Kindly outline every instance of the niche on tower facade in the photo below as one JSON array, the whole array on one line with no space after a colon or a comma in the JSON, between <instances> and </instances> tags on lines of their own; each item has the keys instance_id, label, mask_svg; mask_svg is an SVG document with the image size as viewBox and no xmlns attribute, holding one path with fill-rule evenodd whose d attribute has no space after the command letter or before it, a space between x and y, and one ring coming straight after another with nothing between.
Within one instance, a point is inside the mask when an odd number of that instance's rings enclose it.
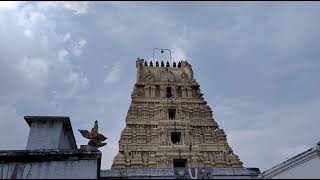
<instances>
[{"instance_id":1,"label":"niche on tower facade","mask_svg":"<svg viewBox=\"0 0 320 180\"><path fill-rule=\"evenodd\" d=\"M185 168L187 165L187 159L173 159L173 167L176 168Z\"/></svg>"},{"instance_id":2,"label":"niche on tower facade","mask_svg":"<svg viewBox=\"0 0 320 180\"><path fill-rule=\"evenodd\" d=\"M177 95L179 95L177 96L181 98L182 96L182 91L181 86L178 86Z\"/></svg>"},{"instance_id":3,"label":"niche on tower facade","mask_svg":"<svg viewBox=\"0 0 320 180\"><path fill-rule=\"evenodd\" d=\"M172 91L171 87L166 87L166 97L169 98L173 97Z\"/></svg>"},{"instance_id":4,"label":"niche on tower facade","mask_svg":"<svg viewBox=\"0 0 320 180\"><path fill-rule=\"evenodd\" d=\"M164 71L162 71L160 77L161 75L161 80L167 82L171 82L175 80L175 78L174 73L173 73L167 69Z\"/></svg>"},{"instance_id":5,"label":"niche on tower facade","mask_svg":"<svg viewBox=\"0 0 320 180\"><path fill-rule=\"evenodd\" d=\"M171 132L171 140L172 144L181 144L181 132Z\"/></svg>"},{"instance_id":6,"label":"niche on tower facade","mask_svg":"<svg viewBox=\"0 0 320 180\"><path fill-rule=\"evenodd\" d=\"M158 85L154 86L156 87L155 91L155 95L156 97L160 97L160 86Z\"/></svg>"},{"instance_id":7,"label":"niche on tower facade","mask_svg":"<svg viewBox=\"0 0 320 180\"><path fill-rule=\"evenodd\" d=\"M169 109L168 111L169 119L176 119L176 109Z\"/></svg>"}]
</instances>

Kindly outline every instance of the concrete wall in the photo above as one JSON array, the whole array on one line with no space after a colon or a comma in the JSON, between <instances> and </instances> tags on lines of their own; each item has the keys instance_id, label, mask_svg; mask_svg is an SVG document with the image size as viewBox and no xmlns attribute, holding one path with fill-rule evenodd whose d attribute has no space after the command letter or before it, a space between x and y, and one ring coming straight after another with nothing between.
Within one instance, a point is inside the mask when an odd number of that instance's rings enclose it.
<instances>
[{"instance_id":1,"label":"concrete wall","mask_svg":"<svg viewBox=\"0 0 320 180\"><path fill-rule=\"evenodd\" d=\"M28 150L41 149L59 149L60 136L60 132L61 132L63 127L63 123L61 122L45 122L47 123L42 122L38 122L36 123L32 123L26 149Z\"/></svg>"},{"instance_id":2,"label":"concrete wall","mask_svg":"<svg viewBox=\"0 0 320 180\"><path fill-rule=\"evenodd\" d=\"M83 179L96 179L100 177L101 153L97 148L84 145L78 150L77 147L72 129L71 123L69 117L61 116L25 116L25 120L31 128L27 145L26 150L18 150L0 151L0 179Z\"/></svg>"},{"instance_id":3,"label":"concrete wall","mask_svg":"<svg viewBox=\"0 0 320 180\"><path fill-rule=\"evenodd\" d=\"M193 178L191 169L187 168L162 169L148 169L148 168L137 170L101 170L100 178L103 179L257 179L261 171L257 168L202 168L200 167L195 169Z\"/></svg>"},{"instance_id":4,"label":"concrete wall","mask_svg":"<svg viewBox=\"0 0 320 180\"><path fill-rule=\"evenodd\" d=\"M301 179L306 178L310 179L311 178L320 178L320 157L318 156L304 163L287 170L273 177L273 179L285 179L296 178Z\"/></svg>"},{"instance_id":5,"label":"concrete wall","mask_svg":"<svg viewBox=\"0 0 320 180\"><path fill-rule=\"evenodd\" d=\"M72 141L72 139L71 139L73 136L70 131L73 131L65 127L63 127L63 128L60 135L59 149L73 149L73 147L71 143Z\"/></svg>"},{"instance_id":6,"label":"concrete wall","mask_svg":"<svg viewBox=\"0 0 320 180\"><path fill-rule=\"evenodd\" d=\"M98 165L97 160L82 160L72 161L68 161L48 161L44 162L22 163L0 163L0 179L41 179L55 179L59 178L64 179L97 179L97 173Z\"/></svg>"},{"instance_id":7,"label":"concrete wall","mask_svg":"<svg viewBox=\"0 0 320 180\"><path fill-rule=\"evenodd\" d=\"M30 150L53 149L61 149L59 150L68 149L77 149L77 147L72 129L71 123L69 117L63 116L25 116L26 121L30 127L30 131L28 140L26 150Z\"/></svg>"}]
</instances>

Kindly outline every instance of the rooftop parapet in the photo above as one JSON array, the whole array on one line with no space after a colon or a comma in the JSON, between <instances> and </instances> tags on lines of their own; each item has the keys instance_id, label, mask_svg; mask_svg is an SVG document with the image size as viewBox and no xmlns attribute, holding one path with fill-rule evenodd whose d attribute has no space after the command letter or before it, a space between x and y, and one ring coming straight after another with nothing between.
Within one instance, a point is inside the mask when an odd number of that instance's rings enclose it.
<instances>
[{"instance_id":1,"label":"rooftop parapet","mask_svg":"<svg viewBox=\"0 0 320 180\"><path fill-rule=\"evenodd\" d=\"M171 76L173 81L178 81L176 82L187 80L185 81L195 82L192 67L186 60L182 60L177 62L173 61L172 63L169 63L169 61L163 62L165 61L151 61L147 62L146 60L138 58L136 61L137 75L137 82L140 82L145 81L149 79L150 80L155 77L158 81L167 80L167 76Z\"/></svg>"},{"instance_id":2,"label":"rooftop parapet","mask_svg":"<svg viewBox=\"0 0 320 180\"><path fill-rule=\"evenodd\" d=\"M54 149L77 149L77 147L69 117L65 116L25 116L24 118L30 127L30 131L26 149L27 150Z\"/></svg>"},{"instance_id":3,"label":"rooftop parapet","mask_svg":"<svg viewBox=\"0 0 320 180\"><path fill-rule=\"evenodd\" d=\"M173 63L169 64L171 63L169 61L163 62L165 61L160 61L160 64L159 61L154 61L156 62L150 61L149 63L143 59L140 59L144 61L144 66L155 67L172 67L181 68L182 64L182 62L187 62L185 61L179 61L177 64L174 60ZM139 61L139 58L138 59Z\"/></svg>"}]
</instances>

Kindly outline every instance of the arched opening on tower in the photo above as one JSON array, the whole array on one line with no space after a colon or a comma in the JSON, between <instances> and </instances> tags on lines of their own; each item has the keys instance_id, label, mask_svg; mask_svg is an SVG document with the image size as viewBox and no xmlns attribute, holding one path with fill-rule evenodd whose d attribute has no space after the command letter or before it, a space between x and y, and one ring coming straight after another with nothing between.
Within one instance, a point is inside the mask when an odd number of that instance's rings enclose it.
<instances>
[{"instance_id":1,"label":"arched opening on tower","mask_svg":"<svg viewBox=\"0 0 320 180\"><path fill-rule=\"evenodd\" d=\"M171 132L171 140L173 144L180 144L181 142L181 132Z\"/></svg>"},{"instance_id":2,"label":"arched opening on tower","mask_svg":"<svg viewBox=\"0 0 320 180\"><path fill-rule=\"evenodd\" d=\"M178 97L182 97L182 91L181 86L178 86Z\"/></svg>"},{"instance_id":3,"label":"arched opening on tower","mask_svg":"<svg viewBox=\"0 0 320 180\"><path fill-rule=\"evenodd\" d=\"M187 159L173 159L173 167L176 168L185 168L187 165Z\"/></svg>"},{"instance_id":4,"label":"arched opening on tower","mask_svg":"<svg viewBox=\"0 0 320 180\"><path fill-rule=\"evenodd\" d=\"M166 96L167 98L171 98L173 95L172 94L171 87L167 87L166 90Z\"/></svg>"},{"instance_id":5,"label":"arched opening on tower","mask_svg":"<svg viewBox=\"0 0 320 180\"><path fill-rule=\"evenodd\" d=\"M175 119L176 117L176 110L174 109L169 109L168 111L169 115L169 119Z\"/></svg>"}]
</instances>

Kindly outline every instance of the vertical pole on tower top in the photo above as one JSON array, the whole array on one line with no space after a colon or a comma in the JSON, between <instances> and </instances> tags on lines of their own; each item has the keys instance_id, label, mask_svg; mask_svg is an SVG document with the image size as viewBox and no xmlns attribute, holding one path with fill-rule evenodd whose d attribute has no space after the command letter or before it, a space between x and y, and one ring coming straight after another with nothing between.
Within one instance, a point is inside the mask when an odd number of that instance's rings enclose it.
<instances>
[{"instance_id":1,"label":"vertical pole on tower top","mask_svg":"<svg viewBox=\"0 0 320 180\"><path fill-rule=\"evenodd\" d=\"M170 63L171 61L171 50L170 49L166 49L154 48L153 53L153 60L155 60L155 51L158 50L161 52L159 53L164 53L164 51L169 51L169 56L170 54L169 58L170 56Z\"/></svg>"}]
</instances>

